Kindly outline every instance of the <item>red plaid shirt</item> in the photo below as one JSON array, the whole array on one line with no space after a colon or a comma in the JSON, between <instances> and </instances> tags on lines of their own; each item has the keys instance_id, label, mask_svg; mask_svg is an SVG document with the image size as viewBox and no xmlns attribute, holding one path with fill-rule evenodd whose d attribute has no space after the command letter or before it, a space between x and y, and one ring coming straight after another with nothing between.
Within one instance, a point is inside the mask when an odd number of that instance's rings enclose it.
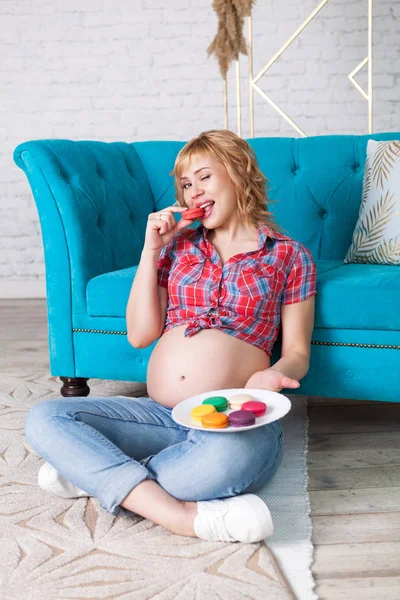
<instances>
[{"instance_id":1,"label":"red plaid shirt","mask_svg":"<svg viewBox=\"0 0 400 600\"><path fill-rule=\"evenodd\" d=\"M274 232L262 222L258 227L258 250L238 254L232 257L222 266L218 253L206 236L208 230L202 225L196 228L180 230L162 250L158 262L158 284L168 290L169 301L163 334L177 325L187 325L184 333L185 337L191 337L203 328L216 328L262 349L270 356L274 344L279 334L281 316L279 306L303 301L316 294L316 267L310 251L300 243L282 234Z\"/></svg>"}]
</instances>

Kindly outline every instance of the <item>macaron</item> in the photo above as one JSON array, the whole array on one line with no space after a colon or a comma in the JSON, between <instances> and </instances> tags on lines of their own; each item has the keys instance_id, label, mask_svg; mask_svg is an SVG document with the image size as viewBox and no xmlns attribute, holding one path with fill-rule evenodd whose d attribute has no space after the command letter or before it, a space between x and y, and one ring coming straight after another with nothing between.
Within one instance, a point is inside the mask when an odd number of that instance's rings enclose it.
<instances>
[{"instance_id":1,"label":"macaron","mask_svg":"<svg viewBox=\"0 0 400 600\"><path fill-rule=\"evenodd\" d=\"M244 393L240 393L234 395L229 398L229 407L235 410L240 410L242 406L245 402L254 401L254 397L249 394Z\"/></svg>"},{"instance_id":2,"label":"macaron","mask_svg":"<svg viewBox=\"0 0 400 600\"><path fill-rule=\"evenodd\" d=\"M267 407L267 406L264 402L258 401L248 401L250 402L245 402L242 406L242 410L246 411L250 411L257 417L261 416L266 413Z\"/></svg>"},{"instance_id":3,"label":"macaron","mask_svg":"<svg viewBox=\"0 0 400 600\"><path fill-rule=\"evenodd\" d=\"M216 413L216 408L212 405L210 404L206 405L202 404L192 409L190 414L193 420L201 422L203 417L207 415L212 413Z\"/></svg>"},{"instance_id":4,"label":"macaron","mask_svg":"<svg viewBox=\"0 0 400 600\"><path fill-rule=\"evenodd\" d=\"M228 402L226 397L222 396L212 396L214 397L210 397L203 401L202 405L209 404L210 404L214 406L218 412L222 412L226 410L228 407Z\"/></svg>"},{"instance_id":5,"label":"macaron","mask_svg":"<svg viewBox=\"0 0 400 600\"><path fill-rule=\"evenodd\" d=\"M225 414L216 412L212 413L206 415L202 417L201 422L204 428L209 428L218 429L227 427L229 422L228 416Z\"/></svg>"},{"instance_id":6,"label":"macaron","mask_svg":"<svg viewBox=\"0 0 400 600\"><path fill-rule=\"evenodd\" d=\"M255 416L253 412L242 410L238 410L230 413L228 418L229 420L229 424L233 427L244 427L256 424L255 423Z\"/></svg>"},{"instance_id":7,"label":"macaron","mask_svg":"<svg viewBox=\"0 0 400 600\"><path fill-rule=\"evenodd\" d=\"M189 209L182 212L182 218L191 220L196 218L201 217L205 214L205 210L202 208L192 208L194 209Z\"/></svg>"}]
</instances>

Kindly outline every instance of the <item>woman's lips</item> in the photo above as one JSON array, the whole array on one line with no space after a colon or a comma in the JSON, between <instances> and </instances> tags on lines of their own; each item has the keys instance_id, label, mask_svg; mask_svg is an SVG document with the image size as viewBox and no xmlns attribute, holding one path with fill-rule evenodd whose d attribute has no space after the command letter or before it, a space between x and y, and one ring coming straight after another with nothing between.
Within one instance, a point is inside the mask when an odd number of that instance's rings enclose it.
<instances>
[{"instance_id":1,"label":"woman's lips","mask_svg":"<svg viewBox=\"0 0 400 600\"><path fill-rule=\"evenodd\" d=\"M209 217L211 213L214 206L214 204L212 204L204 209L205 211L203 217L201 217L201 220L203 220Z\"/></svg>"}]
</instances>

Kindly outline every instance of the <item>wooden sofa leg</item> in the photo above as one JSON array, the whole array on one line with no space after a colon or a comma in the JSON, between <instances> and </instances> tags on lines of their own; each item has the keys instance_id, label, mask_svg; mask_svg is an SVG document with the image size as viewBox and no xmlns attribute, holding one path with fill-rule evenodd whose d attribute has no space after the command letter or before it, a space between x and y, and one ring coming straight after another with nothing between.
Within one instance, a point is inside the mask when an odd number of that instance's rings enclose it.
<instances>
[{"instance_id":1,"label":"wooden sofa leg","mask_svg":"<svg viewBox=\"0 0 400 600\"><path fill-rule=\"evenodd\" d=\"M90 388L87 384L88 378L78 378L60 377L61 381L63 381L63 385L60 390L63 397L69 397L88 396L90 392Z\"/></svg>"}]
</instances>

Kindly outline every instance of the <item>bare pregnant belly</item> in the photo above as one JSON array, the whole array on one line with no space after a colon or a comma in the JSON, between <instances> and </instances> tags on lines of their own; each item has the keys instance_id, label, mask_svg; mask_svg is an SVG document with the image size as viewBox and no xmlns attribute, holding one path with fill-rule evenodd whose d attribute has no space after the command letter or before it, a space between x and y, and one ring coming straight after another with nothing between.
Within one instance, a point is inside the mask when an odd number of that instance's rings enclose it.
<instances>
[{"instance_id":1,"label":"bare pregnant belly","mask_svg":"<svg viewBox=\"0 0 400 600\"><path fill-rule=\"evenodd\" d=\"M167 407L173 407L181 401L194 395L219 389L232 388L243 388L252 374L270 367L270 358L264 351L237 338L216 329L203 329L191 337L184 337L185 325L172 328L161 337L150 357L147 374L147 392L152 399Z\"/></svg>"}]
</instances>

